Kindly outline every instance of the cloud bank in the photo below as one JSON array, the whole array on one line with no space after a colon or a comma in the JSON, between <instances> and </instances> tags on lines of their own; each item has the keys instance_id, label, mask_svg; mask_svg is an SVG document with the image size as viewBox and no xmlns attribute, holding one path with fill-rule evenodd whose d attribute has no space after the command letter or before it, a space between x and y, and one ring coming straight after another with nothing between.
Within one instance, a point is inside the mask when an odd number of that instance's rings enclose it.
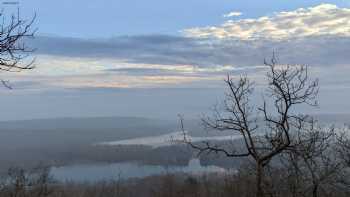
<instances>
[{"instance_id":1,"label":"cloud bank","mask_svg":"<svg viewBox=\"0 0 350 197\"><path fill-rule=\"evenodd\" d=\"M192 37L206 38L210 37L222 39L227 39L227 38L243 40L255 40L259 39L280 40L302 38L313 36L350 36L350 8L340 8L335 5L329 4L322 4L314 7L302 8L292 11L286 11L278 12L270 16L264 16L259 18L255 18L236 20L229 20L218 26L214 26L191 28L184 31L187 36Z\"/></svg>"}]
</instances>

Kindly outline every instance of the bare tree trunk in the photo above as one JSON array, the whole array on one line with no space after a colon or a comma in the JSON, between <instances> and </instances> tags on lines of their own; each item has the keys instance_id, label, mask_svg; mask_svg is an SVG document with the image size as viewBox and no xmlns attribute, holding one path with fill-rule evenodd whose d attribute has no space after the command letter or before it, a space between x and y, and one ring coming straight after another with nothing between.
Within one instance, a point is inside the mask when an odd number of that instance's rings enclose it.
<instances>
[{"instance_id":1,"label":"bare tree trunk","mask_svg":"<svg viewBox=\"0 0 350 197\"><path fill-rule=\"evenodd\" d=\"M314 197L318 197L318 184L314 184L313 186L312 195Z\"/></svg>"},{"instance_id":2,"label":"bare tree trunk","mask_svg":"<svg viewBox=\"0 0 350 197\"><path fill-rule=\"evenodd\" d=\"M262 181L263 177L263 167L261 163L259 162L258 161L256 168L256 197L262 197L264 196L263 193Z\"/></svg>"}]
</instances>

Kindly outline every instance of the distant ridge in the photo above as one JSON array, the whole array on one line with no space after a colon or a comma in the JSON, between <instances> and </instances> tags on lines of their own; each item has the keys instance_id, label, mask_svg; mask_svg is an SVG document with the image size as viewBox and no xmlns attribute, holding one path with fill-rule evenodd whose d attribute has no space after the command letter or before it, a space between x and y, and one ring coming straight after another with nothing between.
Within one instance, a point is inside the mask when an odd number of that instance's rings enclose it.
<instances>
[{"instance_id":1,"label":"distant ridge","mask_svg":"<svg viewBox=\"0 0 350 197\"><path fill-rule=\"evenodd\" d=\"M0 129L40 129L38 130L45 129L97 129L106 128L110 129L115 128L120 128L133 127L141 125L154 125L152 124L159 125L168 124L169 121L160 120L141 117L120 117L116 116L114 117L66 117L58 118L42 119L22 120L0 121Z\"/></svg>"},{"instance_id":2,"label":"distant ridge","mask_svg":"<svg viewBox=\"0 0 350 197\"><path fill-rule=\"evenodd\" d=\"M67 117L35 119L19 120L12 120L0 121L0 129L55 129L92 129L109 128L107 129L134 127L144 125L142 126L153 125L177 125L178 121L175 116L173 121L167 120L163 120L152 118L141 117L131 116L100 116L96 117ZM350 124L350 114L314 114L313 116L320 122L328 124ZM189 123L198 122L198 120L185 120Z\"/></svg>"}]
</instances>

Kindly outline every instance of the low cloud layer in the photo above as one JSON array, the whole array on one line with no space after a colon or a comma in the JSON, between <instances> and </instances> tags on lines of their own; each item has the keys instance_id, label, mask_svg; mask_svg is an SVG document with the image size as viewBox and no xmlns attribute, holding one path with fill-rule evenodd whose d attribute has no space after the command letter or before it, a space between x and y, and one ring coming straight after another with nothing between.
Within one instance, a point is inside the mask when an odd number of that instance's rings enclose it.
<instances>
[{"instance_id":1,"label":"low cloud layer","mask_svg":"<svg viewBox=\"0 0 350 197\"><path fill-rule=\"evenodd\" d=\"M132 64L184 65L191 65L197 67L238 66L255 66L261 64L265 58L269 58L274 51L278 53L281 59L285 63L302 63L320 66L326 66L329 64L347 64L348 60L350 37L340 36L316 36L305 39L298 39L286 41L281 41L259 40L255 41L237 40L217 40L188 38L158 35L135 37L118 37L107 40L87 40L51 37L39 37L33 41L32 45L38 48L37 55L48 57L50 56L68 59L79 59L83 60L87 59L99 61L109 61L122 62Z\"/></svg>"}]
</instances>

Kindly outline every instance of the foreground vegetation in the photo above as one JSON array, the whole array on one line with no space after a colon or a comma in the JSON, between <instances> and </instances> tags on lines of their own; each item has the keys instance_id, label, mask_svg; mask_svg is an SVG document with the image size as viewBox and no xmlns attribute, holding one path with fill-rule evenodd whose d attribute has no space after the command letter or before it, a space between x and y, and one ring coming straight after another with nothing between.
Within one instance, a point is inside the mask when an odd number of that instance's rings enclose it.
<instances>
[{"instance_id":1,"label":"foreground vegetation","mask_svg":"<svg viewBox=\"0 0 350 197\"><path fill-rule=\"evenodd\" d=\"M90 183L71 183L73 182L61 183L55 182L49 175L47 168L38 168L29 172L16 168L10 169L7 177L4 177L0 190L0 197L227 197L231 196L248 197L255 196L255 178L247 164L236 173L198 175L182 174L166 174L159 176L153 176L140 179L118 180L111 180L102 182ZM309 187L311 183L306 181L296 189L294 188L290 176L288 179L288 172L281 168L270 171L269 178L264 181L264 188L267 196L282 196L286 197L303 196L312 196L312 189ZM338 184L322 184L322 189L318 191L318 196L323 197L345 197L350 195L349 187L339 182Z\"/></svg>"}]
</instances>

